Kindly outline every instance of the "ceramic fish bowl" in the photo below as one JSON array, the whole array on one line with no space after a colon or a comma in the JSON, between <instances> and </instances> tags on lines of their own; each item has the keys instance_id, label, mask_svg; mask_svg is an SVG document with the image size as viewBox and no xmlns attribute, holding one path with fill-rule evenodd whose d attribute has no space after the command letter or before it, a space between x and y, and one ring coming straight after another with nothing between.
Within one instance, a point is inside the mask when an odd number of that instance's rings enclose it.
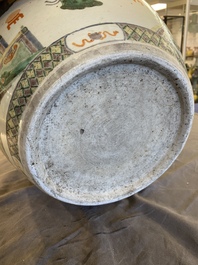
<instances>
[{"instance_id":1,"label":"ceramic fish bowl","mask_svg":"<svg viewBox=\"0 0 198 265\"><path fill-rule=\"evenodd\" d=\"M164 23L144 0L89 0L33 1L18 0L0 18L0 148L13 165L24 172L31 181L43 191L57 199L69 203L80 205L98 205L117 201L130 196L146 187L162 175L172 164L183 148L191 128L194 110L192 90L181 55Z\"/></svg>"}]
</instances>

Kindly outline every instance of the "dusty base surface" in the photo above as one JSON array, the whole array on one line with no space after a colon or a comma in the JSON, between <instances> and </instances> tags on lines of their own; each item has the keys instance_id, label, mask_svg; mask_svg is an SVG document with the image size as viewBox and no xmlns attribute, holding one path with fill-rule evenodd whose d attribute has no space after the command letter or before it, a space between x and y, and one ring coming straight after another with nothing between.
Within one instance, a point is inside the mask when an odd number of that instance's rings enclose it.
<instances>
[{"instance_id":1,"label":"dusty base surface","mask_svg":"<svg viewBox=\"0 0 198 265\"><path fill-rule=\"evenodd\" d=\"M41 117L35 114L36 120L39 120L36 135L33 141L34 147L29 160L30 167L38 184L51 195L61 200L78 204L93 205L115 201L128 196L147 186L162 174L173 161L185 140L183 124L183 103L176 87L167 74L142 64L120 62L102 67L94 67L88 72L82 73L77 79L73 79L66 83L62 79L61 91L45 105L46 113Z\"/></svg>"}]
</instances>

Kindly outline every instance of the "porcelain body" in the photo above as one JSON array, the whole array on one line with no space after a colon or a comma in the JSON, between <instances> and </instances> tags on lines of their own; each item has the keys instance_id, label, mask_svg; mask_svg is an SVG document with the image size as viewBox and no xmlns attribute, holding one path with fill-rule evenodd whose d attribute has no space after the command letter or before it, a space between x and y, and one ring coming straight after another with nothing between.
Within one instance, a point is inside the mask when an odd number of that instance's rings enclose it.
<instances>
[{"instance_id":1,"label":"porcelain body","mask_svg":"<svg viewBox=\"0 0 198 265\"><path fill-rule=\"evenodd\" d=\"M112 202L129 196L147 186L160 176L172 163L181 151L189 134L193 117L193 100L191 88L180 52L176 47L168 30L161 20L148 4L142 0L114 0L60 1L54 2L39 0L28 1L20 0L12 5L10 9L0 18L0 133L0 147L11 163L22 170L39 188L58 199L77 204L94 205Z\"/></svg>"}]
</instances>

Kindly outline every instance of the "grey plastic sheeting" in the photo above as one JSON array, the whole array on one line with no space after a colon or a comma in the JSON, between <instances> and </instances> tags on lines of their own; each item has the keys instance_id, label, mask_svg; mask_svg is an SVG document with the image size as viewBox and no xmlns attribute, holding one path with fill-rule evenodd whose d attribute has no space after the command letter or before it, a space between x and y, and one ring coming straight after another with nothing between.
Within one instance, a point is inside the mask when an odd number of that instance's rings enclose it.
<instances>
[{"instance_id":1,"label":"grey plastic sheeting","mask_svg":"<svg viewBox=\"0 0 198 265\"><path fill-rule=\"evenodd\" d=\"M31 184L22 173L14 169L4 156L0 153L0 265L20 265L24 264L33 265L73 265L77 264L96 265L170 265L198 265L198 114L195 114L193 127L188 140L182 152L167 172L146 189L131 197L118 202L101 206L87 207L77 206L64 203L50 197Z\"/></svg>"}]
</instances>

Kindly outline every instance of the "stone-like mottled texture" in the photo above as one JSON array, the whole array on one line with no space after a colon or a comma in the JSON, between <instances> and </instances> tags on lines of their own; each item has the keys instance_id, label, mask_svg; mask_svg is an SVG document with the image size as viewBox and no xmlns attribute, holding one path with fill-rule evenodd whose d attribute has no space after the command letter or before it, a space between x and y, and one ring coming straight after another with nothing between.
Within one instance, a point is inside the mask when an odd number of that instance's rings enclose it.
<instances>
[{"instance_id":1,"label":"stone-like mottled texture","mask_svg":"<svg viewBox=\"0 0 198 265\"><path fill-rule=\"evenodd\" d=\"M22 130L25 136L21 135L20 146L25 146L26 153L21 149L22 164L26 163L26 171L34 175L34 181L49 194L61 200L78 204L92 205L110 202L129 196L147 186L157 178L170 166L181 150L187 138L192 120L193 111L191 107L191 99L183 68L176 60L168 61L167 54L146 44L138 45L128 42L124 44L116 44L93 49L89 55L88 60L86 51L80 56L76 55L80 63L70 57L67 62L63 62L57 69L56 73L51 73L30 102L29 108L23 113L30 118L29 124L24 124Z\"/></svg>"}]
</instances>

